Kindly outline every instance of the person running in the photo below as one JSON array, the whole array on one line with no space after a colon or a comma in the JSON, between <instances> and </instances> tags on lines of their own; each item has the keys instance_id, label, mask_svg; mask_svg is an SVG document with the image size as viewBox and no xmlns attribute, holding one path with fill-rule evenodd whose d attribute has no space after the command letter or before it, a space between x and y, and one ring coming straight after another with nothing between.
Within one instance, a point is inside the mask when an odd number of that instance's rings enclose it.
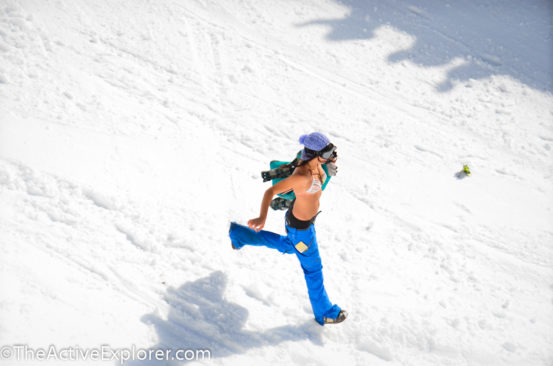
<instances>
[{"instance_id":1,"label":"person running","mask_svg":"<svg viewBox=\"0 0 553 366\"><path fill-rule=\"evenodd\" d=\"M239 250L245 245L264 246L289 254L295 253L301 265L307 285L308 293L315 319L320 325L340 323L346 319L348 313L337 305L330 302L323 283L322 263L319 252L314 223L318 213L322 191L322 187L327 177L321 165L328 162L335 162L337 157L336 148L322 133L315 132L300 137L299 142L305 147L302 151L300 163L290 176L267 189L263 198L259 217L249 220L248 227L231 222L229 233L232 248ZM285 216L286 235L281 235L268 231L262 230L265 224L270 204L274 195L284 193L294 191L295 198Z\"/></svg>"}]
</instances>

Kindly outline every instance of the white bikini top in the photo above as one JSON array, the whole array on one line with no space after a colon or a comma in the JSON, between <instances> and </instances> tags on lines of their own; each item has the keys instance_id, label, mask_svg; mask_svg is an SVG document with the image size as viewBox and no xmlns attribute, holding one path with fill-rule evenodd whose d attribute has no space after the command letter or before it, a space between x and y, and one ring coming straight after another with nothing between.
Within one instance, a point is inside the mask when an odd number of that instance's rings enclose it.
<instances>
[{"instance_id":1,"label":"white bikini top","mask_svg":"<svg viewBox=\"0 0 553 366\"><path fill-rule=\"evenodd\" d=\"M326 180L326 174L323 170L322 175L322 182L318 179L314 177L313 177L312 181L312 185L310 187L306 192L309 193L316 193L320 191L322 187L322 185Z\"/></svg>"}]
</instances>

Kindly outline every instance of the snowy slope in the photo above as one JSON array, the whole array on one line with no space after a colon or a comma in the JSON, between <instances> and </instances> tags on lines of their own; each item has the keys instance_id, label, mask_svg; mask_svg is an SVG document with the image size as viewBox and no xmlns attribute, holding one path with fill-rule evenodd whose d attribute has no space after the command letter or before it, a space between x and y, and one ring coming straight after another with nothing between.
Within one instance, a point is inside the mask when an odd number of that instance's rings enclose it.
<instances>
[{"instance_id":1,"label":"snowy slope","mask_svg":"<svg viewBox=\"0 0 553 366\"><path fill-rule=\"evenodd\" d=\"M96 347L164 349L211 349L212 359L195 362L202 365L553 365L553 7L549 1L503 2L493 0L440 3L425 0L363 1L170 0L106 1L0 0L0 339L0 345L27 344L31 347ZM229 221L244 223L257 215L264 189L259 175L271 159L288 159L299 149L298 136L316 130L326 133L339 148L339 173L323 196L317 226L327 290L332 300L350 312L349 320L338 326L320 326L313 322L302 273L296 258L256 247L232 252L227 235ZM271 212L265 229L283 233L283 212ZM472 176L461 180L454 177L466 162L472 167ZM1 365L45 364L10 359Z\"/></svg>"}]
</instances>

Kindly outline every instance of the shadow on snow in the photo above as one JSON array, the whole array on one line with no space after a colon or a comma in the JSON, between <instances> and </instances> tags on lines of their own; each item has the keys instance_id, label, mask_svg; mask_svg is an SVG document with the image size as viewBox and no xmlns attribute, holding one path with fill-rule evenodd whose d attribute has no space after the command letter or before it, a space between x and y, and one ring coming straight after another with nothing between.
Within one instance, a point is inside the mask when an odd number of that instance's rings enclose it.
<instances>
[{"instance_id":1,"label":"shadow on snow","mask_svg":"<svg viewBox=\"0 0 553 366\"><path fill-rule=\"evenodd\" d=\"M249 331L242 329L248 317L247 309L237 304L226 301L223 296L227 281L226 275L217 270L207 277L183 284L178 288L169 288L164 299L169 305L169 311L167 321L154 314L149 314L142 317L142 321L153 326L157 331L159 343L149 349L154 350L172 350L172 356L178 350L209 350L212 358L219 358L235 354L243 353L253 348L275 345L287 341L309 340L315 344L322 345L321 332L320 326L313 321L307 322L301 325L285 326L274 328L261 332ZM181 364L186 361L167 361L146 360L129 362L130 365L144 365Z\"/></svg>"},{"instance_id":2,"label":"shadow on snow","mask_svg":"<svg viewBox=\"0 0 553 366\"><path fill-rule=\"evenodd\" d=\"M339 2L350 9L349 15L344 18L314 20L297 26L325 25L331 28L326 38L330 41L370 40L375 37L375 30L387 25L416 37L412 48L393 53L388 58L388 62L395 63L407 60L424 67L445 66L457 58L463 61L461 65L453 67L447 74L447 80L436 88L445 93L453 88L453 81L466 81L470 79L481 79L494 75L509 75L534 89L553 91L553 3L549 0L532 0L524 2L484 1L477 0L440 2L425 0L393 0L389 1L373 0L351 0Z\"/></svg>"}]
</instances>

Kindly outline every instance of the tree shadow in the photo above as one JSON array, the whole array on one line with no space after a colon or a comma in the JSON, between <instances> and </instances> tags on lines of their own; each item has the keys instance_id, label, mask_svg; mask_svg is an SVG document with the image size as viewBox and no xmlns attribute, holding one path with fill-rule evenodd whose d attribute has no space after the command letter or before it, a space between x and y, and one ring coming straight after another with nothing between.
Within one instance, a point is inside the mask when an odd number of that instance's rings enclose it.
<instances>
[{"instance_id":1,"label":"tree shadow","mask_svg":"<svg viewBox=\"0 0 553 366\"><path fill-rule=\"evenodd\" d=\"M334 42L373 39L379 28L388 25L415 37L414 43L410 49L398 51L388 56L387 62L395 63L407 60L424 67L445 66L455 61L455 65L447 72L447 80L437 87L438 91L445 92L452 89L455 81L466 81L470 79L481 79L496 75L508 75L535 89L553 91L553 3L549 0L533 0L522 3L515 2L487 1L483 2L478 0L442 2L423 0L395 0L390 1L372 0L337 1L351 10L345 18L313 20L296 26L301 27L316 25L323 25L331 27L326 39Z\"/></svg>"},{"instance_id":2,"label":"tree shadow","mask_svg":"<svg viewBox=\"0 0 553 366\"><path fill-rule=\"evenodd\" d=\"M223 296L227 281L227 276L223 272L217 271L206 277L184 284L178 288L169 288L164 298L170 307L167 320L163 319L155 314L147 314L140 319L145 323L152 325L156 329L158 337L158 343L149 350L170 350L173 357L178 350L209 350L209 355L205 352L199 352L200 359L217 358L243 353L253 348L276 345L286 341L295 341L308 339L315 344L322 345L321 328L314 320L300 325L291 325L274 328L261 332L248 331L243 329L248 317L247 309L237 304L226 301ZM132 361L128 365L174 365L181 364L187 361L176 361L176 360L154 360ZM190 359L193 354L181 352L178 357Z\"/></svg>"}]
</instances>

